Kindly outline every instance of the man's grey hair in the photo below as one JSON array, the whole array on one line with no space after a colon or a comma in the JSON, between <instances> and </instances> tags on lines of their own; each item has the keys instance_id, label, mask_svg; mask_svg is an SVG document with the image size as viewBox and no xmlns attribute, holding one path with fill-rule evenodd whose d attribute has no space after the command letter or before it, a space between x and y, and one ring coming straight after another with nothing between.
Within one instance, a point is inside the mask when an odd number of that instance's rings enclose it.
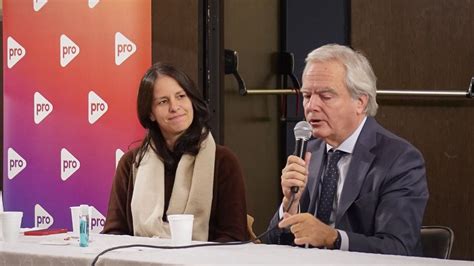
<instances>
[{"instance_id":1,"label":"man's grey hair","mask_svg":"<svg viewBox=\"0 0 474 266\"><path fill-rule=\"evenodd\" d=\"M358 99L360 96L367 95L368 101L365 111L368 116L375 116L378 108L378 105L376 101L376 77L370 64L366 57L361 53L346 46L335 44L329 44L320 47L310 52L306 58L306 65L302 75L305 76L308 66L314 62L325 62L334 60L340 63L345 67L346 73L345 82L350 94L353 99Z\"/></svg>"}]
</instances>

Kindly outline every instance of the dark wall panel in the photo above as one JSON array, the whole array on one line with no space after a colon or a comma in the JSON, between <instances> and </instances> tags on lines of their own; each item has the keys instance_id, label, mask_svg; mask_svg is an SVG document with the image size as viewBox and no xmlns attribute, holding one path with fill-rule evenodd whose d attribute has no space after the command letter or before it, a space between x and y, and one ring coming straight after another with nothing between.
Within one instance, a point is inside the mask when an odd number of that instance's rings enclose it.
<instances>
[{"instance_id":1,"label":"dark wall panel","mask_svg":"<svg viewBox=\"0 0 474 266\"><path fill-rule=\"evenodd\" d=\"M279 152L278 141L278 99L274 96L239 96L236 79L231 75L227 75L225 79L224 96L224 128L225 144L235 152L239 158L246 178L246 185L248 213L255 218L254 230L258 234L263 233L281 200L278 196L280 177L280 171L278 163ZM272 69L272 55L278 50L279 34L278 28L279 10L278 0L226 0L224 8L224 40L225 48L239 51L239 72L244 80L248 89L271 89L277 87L277 77Z\"/></svg>"},{"instance_id":2,"label":"dark wall panel","mask_svg":"<svg viewBox=\"0 0 474 266\"><path fill-rule=\"evenodd\" d=\"M368 57L372 64L378 79L378 89L421 90L451 90L456 91L467 90L471 78L474 74L474 16L474 1L466 0L384 0L380 1L358 0L351 2L351 43L354 48L362 50ZM376 118L383 125L413 143L425 156L430 197L424 219L424 225L448 225L455 231L455 237L452 258L474 260L474 231L472 227L474 219L474 166L473 162L474 144L472 136L474 129L474 100L461 98L397 97L378 97L380 109Z\"/></svg>"},{"instance_id":3,"label":"dark wall panel","mask_svg":"<svg viewBox=\"0 0 474 266\"><path fill-rule=\"evenodd\" d=\"M347 44L349 35L348 28L349 24L347 1L345 0L299 0L297 1L287 0L283 1L286 5L286 18L287 22L284 27L286 39L282 48L295 54L295 73L300 80L304 65L304 60L309 52L325 44L332 43Z\"/></svg>"},{"instance_id":4,"label":"dark wall panel","mask_svg":"<svg viewBox=\"0 0 474 266\"><path fill-rule=\"evenodd\" d=\"M186 72L199 86L202 90L202 84L200 70L199 54L202 48L200 34L204 33L200 28L199 17L199 13L201 9L199 0L178 1L174 0L152 0L152 62L163 61L172 63Z\"/></svg>"}]
</instances>

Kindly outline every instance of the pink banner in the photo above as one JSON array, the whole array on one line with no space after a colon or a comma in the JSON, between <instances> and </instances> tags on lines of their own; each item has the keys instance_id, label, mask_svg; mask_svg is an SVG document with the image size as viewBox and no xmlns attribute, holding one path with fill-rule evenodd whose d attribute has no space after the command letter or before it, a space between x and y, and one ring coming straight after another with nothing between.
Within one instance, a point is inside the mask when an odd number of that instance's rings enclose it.
<instances>
[{"instance_id":1,"label":"pink banner","mask_svg":"<svg viewBox=\"0 0 474 266\"><path fill-rule=\"evenodd\" d=\"M22 227L71 228L71 215L69 207L87 203L92 206L92 232L99 232L102 228L106 214L109 194L117 160L134 141L141 139L144 133L136 117L136 94L140 78L151 63L151 0L145 0L70 0L66 1L52 0L3 0L4 92L4 210L19 210L24 212Z\"/></svg>"}]
</instances>

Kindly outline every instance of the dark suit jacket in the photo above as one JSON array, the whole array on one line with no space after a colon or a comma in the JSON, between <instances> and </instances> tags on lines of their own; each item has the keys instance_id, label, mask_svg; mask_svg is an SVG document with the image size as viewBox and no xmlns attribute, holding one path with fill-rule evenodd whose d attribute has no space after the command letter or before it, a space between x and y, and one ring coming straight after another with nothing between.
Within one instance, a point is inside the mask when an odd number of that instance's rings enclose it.
<instances>
[{"instance_id":1,"label":"dark suit jacket","mask_svg":"<svg viewBox=\"0 0 474 266\"><path fill-rule=\"evenodd\" d=\"M335 227L346 232L349 239L349 250L363 252L421 256L420 230L426 204L429 196L426 179L424 159L419 151L405 140L391 133L378 124L373 117L368 117L356 143L345 181L336 215ZM310 161L308 182L300 200L300 212L308 212L315 215L317 194L319 181L322 171L322 163L326 150L326 143L318 138L308 142L308 151L313 153ZM285 230L278 229L273 231L263 240L268 243L292 244L291 232ZM271 221L269 228L273 227L278 223L279 217L277 212Z\"/></svg>"}]
</instances>

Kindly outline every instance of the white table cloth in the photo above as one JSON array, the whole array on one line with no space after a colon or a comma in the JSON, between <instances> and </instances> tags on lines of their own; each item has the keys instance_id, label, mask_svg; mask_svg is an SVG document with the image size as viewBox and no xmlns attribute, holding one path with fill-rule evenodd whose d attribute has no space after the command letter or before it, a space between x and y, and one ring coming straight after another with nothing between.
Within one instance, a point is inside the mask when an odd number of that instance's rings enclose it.
<instances>
[{"instance_id":1,"label":"white table cloth","mask_svg":"<svg viewBox=\"0 0 474 266\"><path fill-rule=\"evenodd\" d=\"M308 249L296 247L258 244L246 244L237 246L200 247L198 248L171 250L144 248L131 248L112 251L100 257L96 265L154 265L221 264L281 264L285 265L304 264L320 265L324 264L377 265L474 265L473 261L462 261L386 255L316 249ZM79 247L78 240L70 237L70 233L45 236L21 236L17 243L10 243L0 242L0 265L90 265L97 254L106 249L114 246L135 244L162 245L171 246L171 240L165 239L91 234L92 240L89 247L83 248Z\"/></svg>"}]
</instances>

